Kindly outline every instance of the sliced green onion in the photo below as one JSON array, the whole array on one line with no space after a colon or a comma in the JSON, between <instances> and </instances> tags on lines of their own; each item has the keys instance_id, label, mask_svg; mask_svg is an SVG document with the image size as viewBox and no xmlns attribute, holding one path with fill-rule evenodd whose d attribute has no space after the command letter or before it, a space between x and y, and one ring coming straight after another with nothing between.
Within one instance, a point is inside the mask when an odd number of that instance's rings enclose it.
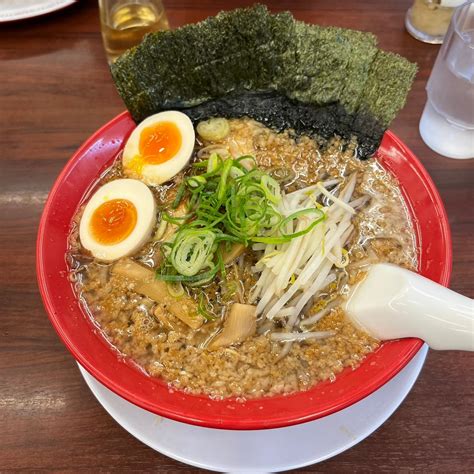
<instances>
[{"instance_id":1,"label":"sliced green onion","mask_svg":"<svg viewBox=\"0 0 474 474\"><path fill-rule=\"evenodd\" d=\"M221 276L224 280L226 276L226 271L225 266L222 255L222 249L219 247L218 246L217 253L217 265L220 271L221 275Z\"/></svg>"},{"instance_id":2,"label":"sliced green onion","mask_svg":"<svg viewBox=\"0 0 474 474\"><path fill-rule=\"evenodd\" d=\"M177 272L185 276L194 276L201 270L212 254L215 250L215 234L210 230L202 229L186 229L179 230L175 237L170 256L170 261Z\"/></svg>"},{"instance_id":3,"label":"sliced green onion","mask_svg":"<svg viewBox=\"0 0 474 474\"><path fill-rule=\"evenodd\" d=\"M277 204L281 201L281 194L280 187L277 181L272 178L268 175L263 175L260 181L261 185L265 192L266 196L272 203Z\"/></svg>"},{"instance_id":4,"label":"sliced green onion","mask_svg":"<svg viewBox=\"0 0 474 474\"><path fill-rule=\"evenodd\" d=\"M204 297L203 293L200 293L198 306L197 311L206 321L211 321L216 319L216 316L211 313L207 311L204 302Z\"/></svg>"},{"instance_id":5,"label":"sliced green onion","mask_svg":"<svg viewBox=\"0 0 474 474\"><path fill-rule=\"evenodd\" d=\"M190 214L180 219L164 213L163 220L180 226L171 241L162 247L166 258L162 268L158 271L157 278L171 282L182 282L190 286L204 285L213 279L219 271L225 278L225 267L221 253L220 242L248 244L253 241L268 244L283 244L307 233L326 217L318 207L300 210L285 218L276 207L281 200L281 191L278 182L267 173L254 167L249 169L243 164L244 160L255 163L255 158L250 156L242 156L236 159L229 157L224 160L216 153L212 153L208 160L193 164L199 173L185 179L178 189L173 206L179 205L185 193L189 193L187 204ZM313 220L302 230L291 233L287 232L293 221L313 216Z\"/></svg>"},{"instance_id":6,"label":"sliced green onion","mask_svg":"<svg viewBox=\"0 0 474 474\"><path fill-rule=\"evenodd\" d=\"M207 162L207 173L213 173L218 170L223 161L217 153L212 153L214 154L211 154Z\"/></svg>"},{"instance_id":7,"label":"sliced green onion","mask_svg":"<svg viewBox=\"0 0 474 474\"><path fill-rule=\"evenodd\" d=\"M196 128L197 133L205 140L214 141L219 141L226 137L230 130L230 126L228 120L224 118L219 117L217 118L211 118L207 120L199 122Z\"/></svg>"},{"instance_id":8,"label":"sliced green onion","mask_svg":"<svg viewBox=\"0 0 474 474\"><path fill-rule=\"evenodd\" d=\"M238 167L234 165L230 168L229 175L235 179L244 176L245 172L240 168L242 167Z\"/></svg>"},{"instance_id":9,"label":"sliced green onion","mask_svg":"<svg viewBox=\"0 0 474 474\"><path fill-rule=\"evenodd\" d=\"M253 237L249 240L256 243L273 244L275 245L279 244L283 244L288 242L292 239L291 238L278 236L274 237L269 236L271 237Z\"/></svg>"},{"instance_id":10,"label":"sliced green onion","mask_svg":"<svg viewBox=\"0 0 474 474\"><path fill-rule=\"evenodd\" d=\"M315 226L321 222L326 218L326 214L317 208L310 208L306 209L303 209L292 214L281 221L279 229L284 229L285 225L293 220L298 218L304 215L315 213L317 217L304 229L300 231L290 234L286 234L281 230L282 236L292 239L303 235L311 231Z\"/></svg>"},{"instance_id":11,"label":"sliced green onion","mask_svg":"<svg viewBox=\"0 0 474 474\"><path fill-rule=\"evenodd\" d=\"M191 217L189 215L178 217L172 216L165 212L163 212L162 215L162 220L163 220L172 224L179 225L183 224L185 220L189 217Z\"/></svg>"},{"instance_id":12,"label":"sliced green onion","mask_svg":"<svg viewBox=\"0 0 474 474\"><path fill-rule=\"evenodd\" d=\"M166 220L162 219L156 231L154 237L153 235L153 240L157 241L161 239L165 233L168 223Z\"/></svg>"},{"instance_id":13,"label":"sliced green onion","mask_svg":"<svg viewBox=\"0 0 474 474\"><path fill-rule=\"evenodd\" d=\"M248 160L252 161L253 163L253 167L254 169L257 165L257 163L255 157L251 155L243 155L234 160L235 163L240 165L241 167L241 161ZM246 169L245 166L244 168Z\"/></svg>"},{"instance_id":14,"label":"sliced green onion","mask_svg":"<svg viewBox=\"0 0 474 474\"><path fill-rule=\"evenodd\" d=\"M233 159L229 159L224 162L223 170L222 168L222 170L218 187L217 192L217 198L220 203L223 199L226 191L227 180L229 172L233 164Z\"/></svg>"},{"instance_id":15,"label":"sliced green onion","mask_svg":"<svg viewBox=\"0 0 474 474\"><path fill-rule=\"evenodd\" d=\"M217 266L212 268L212 269L193 276L188 276L177 274L169 274L163 273L158 270L156 274L156 278L163 281L172 282L182 282L187 284L191 286L198 286L198 284L203 284L209 282L216 274L218 270Z\"/></svg>"},{"instance_id":16,"label":"sliced green onion","mask_svg":"<svg viewBox=\"0 0 474 474\"><path fill-rule=\"evenodd\" d=\"M176 196L172 204L172 209L176 209L180 203L183 197L186 190L186 185L184 181L182 181L177 190Z\"/></svg>"},{"instance_id":17,"label":"sliced green onion","mask_svg":"<svg viewBox=\"0 0 474 474\"><path fill-rule=\"evenodd\" d=\"M186 179L187 183L191 188L197 188L201 187L206 184L206 178L201 175L197 176L193 176Z\"/></svg>"},{"instance_id":18,"label":"sliced green onion","mask_svg":"<svg viewBox=\"0 0 474 474\"><path fill-rule=\"evenodd\" d=\"M167 289L170 295L175 298L178 298L184 295L184 289L181 282L167 282Z\"/></svg>"}]
</instances>

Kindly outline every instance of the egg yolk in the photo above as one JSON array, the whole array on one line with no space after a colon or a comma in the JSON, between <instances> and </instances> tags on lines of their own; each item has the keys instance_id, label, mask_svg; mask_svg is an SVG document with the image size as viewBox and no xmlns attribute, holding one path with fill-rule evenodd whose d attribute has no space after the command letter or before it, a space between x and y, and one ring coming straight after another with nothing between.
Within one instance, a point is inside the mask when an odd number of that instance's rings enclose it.
<instances>
[{"instance_id":1,"label":"egg yolk","mask_svg":"<svg viewBox=\"0 0 474 474\"><path fill-rule=\"evenodd\" d=\"M133 203L124 199L115 199L105 202L98 207L92 215L90 222L90 230L95 240L99 243L105 245L114 245L126 239L131 233L135 227L137 220L137 211Z\"/></svg>"},{"instance_id":2,"label":"egg yolk","mask_svg":"<svg viewBox=\"0 0 474 474\"><path fill-rule=\"evenodd\" d=\"M139 152L146 164L162 164L175 156L181 148L182 140L181 134L179 128L172 122L159 122L151 126L147 127L141 132L139 146Z\"/></svg>"}]
</instances>

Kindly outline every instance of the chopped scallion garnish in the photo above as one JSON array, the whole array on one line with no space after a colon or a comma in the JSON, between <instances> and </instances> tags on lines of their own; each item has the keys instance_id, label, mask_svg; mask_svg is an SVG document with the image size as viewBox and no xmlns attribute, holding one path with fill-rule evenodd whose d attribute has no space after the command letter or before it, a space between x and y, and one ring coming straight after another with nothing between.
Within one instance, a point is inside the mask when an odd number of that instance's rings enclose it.
<instances>
[{"instance_id":1,"label":"chopped scallion garnish","mask_svg":"<svg viewBox=\"0 0 474 474\"><path fill-rule=\"evenodd\" d=\"M311 231L317 224L325 219L325 214L317 207L302 209L284 218L278 207L282 199L280 184L267 173L254 167L247 169L248 163L255 164L255 159L250 156L223 159L214 153L207 160L194 164L195 168L206 172L187 177L178 189L172 207L176 208L186 195L189 212L184 218L177 219L163 212L163 220L180 226L171 241L164 247L165 261L157 273L157 278L171 282L182 282L192 286L202 285L210 282L218 272L225 275L225 266L223 262L219 244L223 242L244 244L246 246L253 242L272 244L286 243ZM300 223L294 232L288 232L296 221ZM307 222L307 226L301 229L301 222Z\"/></svg>"}]
</instances>

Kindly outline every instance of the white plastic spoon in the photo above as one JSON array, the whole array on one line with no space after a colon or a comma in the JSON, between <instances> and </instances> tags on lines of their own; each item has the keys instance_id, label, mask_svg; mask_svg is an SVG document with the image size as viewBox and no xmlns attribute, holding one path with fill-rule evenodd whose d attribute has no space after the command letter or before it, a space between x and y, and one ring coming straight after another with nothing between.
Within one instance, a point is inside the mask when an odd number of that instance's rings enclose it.
<instances>
[{"instance_id":1,"label":"white plastic spoon","mask_svg":"<svg viewBox=\"0 0 474 474\"><path fill-rule=\"evenodd\" d=\"M376 264L371 266L365 279L355 287L346 304L346 313L369 334L381 340L388 340L409 337L416 337L425 341L432 349L443 350L459 350L474 351L474 301L450 290L420 275L397 266L389 264Z\"/></svg>"}]
</instances>

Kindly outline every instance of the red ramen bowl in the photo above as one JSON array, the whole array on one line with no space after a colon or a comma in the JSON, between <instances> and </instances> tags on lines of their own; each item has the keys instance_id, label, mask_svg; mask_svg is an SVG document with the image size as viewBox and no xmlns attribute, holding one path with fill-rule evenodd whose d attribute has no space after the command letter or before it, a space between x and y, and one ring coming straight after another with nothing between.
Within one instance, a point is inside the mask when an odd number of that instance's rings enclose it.
<instances>
[{"instance_id":1,"label":"red ramen bowl","mask_svg":"<svg viewBox=\"0 0 474 474\"><path fill-rule=\"evenodd\" d=\"M39 286L46 310L53 325L62 340L78 362L98 380L123 398L151 412L179 421L213 428L234 429L264 429L281 427L309 421L323 417L354 404L379 388L393 377L411 360L424 343L417 339L407 339L383 343L377 350L369 355L356 370L349 368L340 373L334 382L319 383L310 390L289 395L239 401L233 399L213 400L205 396L190 395L178 390L173 390L162 380L148 376L131 362L117 353L105 339L78 302L67 276L68 271L65 258L70 223L84 195L100 174L110 165L135 126L129 114L125 112L115 118L88 139L69 161L57 179L47 201L40 224L37 245L37 271ZM441 284L447 285L450 277L452 260L449 224L441 199L429 175L415 156L393 133L387 131L376 158L382 165L398 179L414 223L419 251L419 273Z\"/></svg>"}]
</instances>

